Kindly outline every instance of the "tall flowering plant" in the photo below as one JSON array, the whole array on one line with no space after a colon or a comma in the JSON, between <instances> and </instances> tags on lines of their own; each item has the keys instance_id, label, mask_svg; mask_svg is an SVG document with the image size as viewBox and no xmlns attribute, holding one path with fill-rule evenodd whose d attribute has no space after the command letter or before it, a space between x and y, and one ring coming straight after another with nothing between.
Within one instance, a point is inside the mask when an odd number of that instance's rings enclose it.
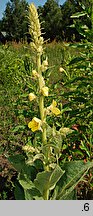
<instances>
[{"instance_id":1,"label":"tall flowering plant","mask_svg":"<svg viewBox=\"0 0 93 216\"><path fill-rule=\"evenodd\" d=\"M76 197L74 191L75 188L78 183L83 177L87 170L93 166L93 162L89 162L85 164L83 161L73 161L65 162L60 167L59 163L59 159L62 153L61 154L62 137L72 132L72 130L68 128L64 128L60 127L59 132L54 125L50 127L47 122L47 115L53 115L57 116L61 115L61 110L57 107L57 103L54 99L48 107L45 106L45 97L49 97L49 88L46 84L44 77L44 73L48 67L48 61L47 56L42 62L42 57L44 50L43 46L44 42L41 32L41 28L38 15L36 8L33 3L29 7L29 32L31 36L32 40L31 44L31 48L35 54L36 58L36 67L32 71L32 77L36 80L37 86L37 95L34 91L29 93L29 98L30 102L38 103L39 111L39 116L41 117L33 116L27 127L31 129L32 133L36 133L37 131L41 131L41 145L36 145L36 142L33 143L33 145L25 145L23 148L26 154L26 158L22 155L16 155L9 158L9 159L18 171L18 180L21 186L20 189L19 184L15 192L16 199L37 200L54 200L75 199ZM62 71L65 69L61 69Z\"/></svg>"},{"instance_id":2,"label":"tall flowering plant","mask_svg":"<svg viewBox=\"0 0 93 216\"><path fill-rule=\"evenodd\" d=\"M31 44L30 42L31 48L36 55L36 68L32 70L32 75L34 79L35 77L38 87L38 99L37 98L37 96L32 91L29 95L29 99L30 101L35 100L38 100L39 109L40 117L40 119L35 116L33 118L28 124L28 127L34 132L40 130L42 134L42 142L41 147L43 155L44 153L45 163L45 170L49 170L49 163L50 165L49 156L50 154L48 149L53 147L48 146L47 135L47 127L48 129L47 120L47 115L53 114L57 116L58 114L59 116L61 112L57 107L57 103L53 99L52 104L49 105L51 106L45 107L44 99L49 96L49 89L46 85L44 78L44 73L48 68L48 61L47 56L42 62L42 57L44 50L43 46L44 42L41 31L41 26L39 20L37 11L33 3L29 7L29 32L31 36L32 40ZM26 146L22 149L26 150ZM54 132L54 127L53 129L53 134Z\"/></svg>"}]
</instances>

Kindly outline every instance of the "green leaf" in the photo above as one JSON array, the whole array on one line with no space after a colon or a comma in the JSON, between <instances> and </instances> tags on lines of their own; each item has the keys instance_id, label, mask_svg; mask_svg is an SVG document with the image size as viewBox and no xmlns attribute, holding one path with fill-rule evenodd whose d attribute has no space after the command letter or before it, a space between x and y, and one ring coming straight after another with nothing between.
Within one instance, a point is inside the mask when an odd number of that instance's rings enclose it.
<instances>
[{"instance_id":1,"label":"green leaf","mask_svg":"<svg viewBox=\"0 0 93 216\"><path fill-rule=\"evenodd\" d=\"M20 154L16 154L16 155L8 157L9 162L11 163L18 172L22 172L21 171L25 164L25 157L24 156Z\"/></svg>"},{"instance_id":2,"label":"green leaf","mask_svg":"<svg viewBox=\"0 0 93 216\"><path fill-rule=\"evenodd\" d=\"M74 57L76 58L72 59L68 65L69 65L75 64L82 61L85 61L85 58L83 57Z\"/></svg>"},{"instance_id":3,"label":"green leaf","mask_svg":"<svg viewBox=\"0 0 93 216\"><path fill-rule=\"evenodd\" d=\"M88 147L87 149L87 145L86 147L82 140L81 139L81 142L80 149L85 151L87 153L88 157L90 157L90 153Z\"/></svg>"},{"instance_id":4,"label":"green leaf","mask_svg":"<svg viewBox=\"0 0 93 216\"><path fill-rule=\"evenodd\" d=\"M32 188L29 190L27 190L23 191L25 192L25 199L28 200L43 200L43 198L40 193L38 189L37 191L37 188L34 187Z\"/></svg>"},{"instance_id":5,"label":"green leaf","mask_svg":"<svg viewBox=\"0 0 93 216\"><path fill-rule=\"evenodd\" d=\"M57 165L56 167L51 174L49 181L49 189L52 190L55 186L56 184L64 173L66 172L63 170Z\"/></svg>"},{"instance_id":6,"label":"green leaf","mask_svg":"<svg viewBox=\"0 0 93 216\"><path fill-rule=\"evenodd\" d=\"M37 176L37 177L34 181L34 183L36 187L40 192L42 195L43 197L44 192L48 190L52 190L55 186L56 184L64 173L66 171L64 171L57 165L53 171L43 171L42 173L38 173Z\"/></svg>"},{"instance_id":7,"label":"green leaf","mask_svg":"<svg viewBox=\"0 0 93 216\"><path fill-rule=\"evenodd\" d=\"M19 180L19 182L24 189L32 189L30 188L34 187L34 185L32 181L24 174L25 175L20 174L18 178Z\"/></svg>"},{"instance_id":8,"label":"green leaf","mask_svg":"<svg viewBox=\"0 0 93 216\"><path fill-rule=\"evenodd\" d=\"M74 190L76 186L82 179L88 170L93 167L93 162L87 162L86 164L82 161L69 161L71 162L66 162L62 165L62 169L65 170L65 173L61 178L59 182L59 192L56 198L58 200L63 200L67 199L70 193Z\"/></svg>"},{"instance_id":9,"label":"green leaf","mask_svg":"<svg viewBox=\"0 0 93 216\"><path fill-rule=\"evenodd\" d=\"M10 156L8 159L14 167L18 172L26 175L30 177L29 178L31 179L32 182L36 177L37 171L35 167L36 166L31 165L33 166L31 166L27 164L26 165L25 158L23 155L17 154L13 156Z\"/></svg>"},{"instance_id":10,"label":"green leaf","mask_svg":"<svg viewBox=\"0 0 93 216\"><path fill-rule=\"evenodd\" d=\"M37 188L36 189L34 184L28 176L24 174L20 174L18 178L20 184L24 190L25 198L25 200L29 200L38 199L36 200L40 199L43 199L41 196L40 192Z\"/></svg>"},{"instance_id":11,"label":"green leaf","mask_svg":"<svg viewBox=\"0 0 93 216\"><path fill-rule=\"evenodd\" d=\"M15 185L14 195L16 200L25 200L24 190L23 189L19 183L17 182Z\"/></svg>"},{"instance_id":12,"label":"green leaf","mask_svg":"<svg viewBox=\"0 0 93 216\"><path fill-rule=\"evenodd\" d=\"M25 128L25 126L23 125L18 125L20 126L16 126L12 131L13 133L14 131L14 133L19 131L20 130L24 130Z\"/></svg>"},{"instance_id":13,"label":"green leaf","mask_svg":"<svg viewBox=\"0 0 93 216\"><path fill-rule=\"evenodd\" d=\"M83 12L78 12L72 15L71 18L78 18L86 15L88 13L81 11Z\"/></svg>"}]
</instances>

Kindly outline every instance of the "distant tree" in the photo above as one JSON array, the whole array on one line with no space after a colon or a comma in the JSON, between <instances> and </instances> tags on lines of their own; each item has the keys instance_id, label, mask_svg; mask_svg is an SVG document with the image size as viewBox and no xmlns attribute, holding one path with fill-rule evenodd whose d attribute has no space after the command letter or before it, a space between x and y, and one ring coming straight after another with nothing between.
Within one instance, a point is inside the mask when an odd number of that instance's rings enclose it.
<instances>
[{"instance_id":1,"label":"distant tree","mask_svg":"<svg viewBox=\"0 0 93 216\"><path fill-rule=\"evenodd\" d=\"M69 41L73 40L73 35L77 34L76 33L76 30L75 30L71 28L70 29L70 25L74 24L73 23L73 20L71 19L71 15L77 11L76 2L75 0L68 0L62 5L61 5L62 21L62 27L63 37L65 41Z\"/></svg>"},{"instance_id":2,"label":"distant tree","mask_svg":"<svg viewBox=\"0 0 93 216\"><path fill-rule=\"evenodd\" d=\"M6 7L2 20L2 30L6 32L9 37L11 37L15 40L18 41L24 38L25 38L25 34L27 33L27 20L26 16L28 4L25 0L9 0L11 1L7 3Z\"/></svg>"},{"instance_id":3,"label":"distant tree","mask_svg":"<svg viewBox=\"0 0 93 216\"><path fill-rule=\"evenodd\" d=\"M2 20L0 20L0 32L2 29Z\"/></svg>"},{"instance_id":4,"label":"distant tree","mask_svg":"<svg viewBox=\"0 0 93 216\"><path fill-rule=\"evenodd\" d=\"M93 28L93 0L66 0L64 4L63 5L59 5L59 1L57 0L47 0L44 6L40 6L38 7L38 11L40 15L40 20L42 23L42 28L45 30L41 30L44 32L44 38L46 39L50 39L50 41L54 40L54 39L58 40L73 41L73 40L80 41L80 39L84 36L80 35L80 34L78 30L78 26L80 26L80 23L88 26L89 29ZM30 35L26 33L28 32L28 21L27 17L28 3L24 0L11 0L6 4L6 8L1 22L0 23L0 31L3 31L7 33L9 41L11 38L17 41L24 39L26 35ZM75 28L69 27L74 24L75 20L70 17L77 12L83 12L81 11L85 9L87 13L87 15L86 16L82 16L80 20L77 20L77 28Z\"/></svg>"},{"instance_id":5,"label":"distant tree","mask_svg":"<svg viewBox=\"0 0 93 216\"><path fill-rule=\"evenodd\" d=\"M50 39L51 41L55 39L61 39L61 33L62 35L61 28L61 22L62 20L61 9L59 5L57 0L47 0L47 1L43 7L39 7L38 10L41 15L40 17L41 21L43 21L42 27L43 27L45 31L45 35L44 35L46 39Z\"/></svg>"}]
</instances>

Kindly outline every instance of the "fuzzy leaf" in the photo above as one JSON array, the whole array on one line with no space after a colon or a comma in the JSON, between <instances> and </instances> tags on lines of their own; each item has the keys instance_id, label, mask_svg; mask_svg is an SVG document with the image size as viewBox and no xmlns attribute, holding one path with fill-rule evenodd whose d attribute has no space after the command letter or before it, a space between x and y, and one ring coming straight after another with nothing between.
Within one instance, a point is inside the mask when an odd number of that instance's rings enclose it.
<instances>
[{"instance_id":1,"label":"fuzzy leaf","mask_svg":"<svg viewBox=\"0 0 93 216\"><path fill-rule=\"evenodd\" d=\"M19 178L19 182L24 189L30 189L35 186L34 185L33 183L25 174L23 175L20 174Z\"/></svg>"},{"instance_id":2,"label":"fuzzy leaf","mask_svg":"<svg viewBox=\"0 0 93 216\"><path fill-rule=\"evenodd\" d=\"M82 161L69 161L71 162L66 162L62 165L62 169L65 170L65 173L61 178L59 182L60 189L58 194L56 198L58 200L64 200L68 198L71 192L75 189L76 185L80 182L88 170L93 167L93 162L87 162L86 164Z\"/></svg>"},{"instance_id":3,"label":"fuzzy leaf","mask_svg":"<svg viewBox=\"0 0 93 216\"><path fill-rule=\"evenodd\" d=\"M87 13L83 11L82 12L78 12L72 15L71 18L78 18L86 15Z\"/></svg>"},{"instance_id":4,"label":"fuzzy leaf","mask_svg":"<svg viewBox=\"0 0 93 216\"><path fill-rule=\"evenodd\" d=\"M41 195L39 191L40 190L36 190L38 189L34 187L33 188L29 190L25 190L24 193L25 191L25 200L43 200L43 196L42 198Z\"/></svg>"},{"instance_id":5,"label":"fuzzy leaf","mask_svg":"<svg viewBox=\"0 0 93 216\"><path fill-rule=\"evenodd\" d=\"M43 171L42 173L38 173L37 176L37 177L34 181L35 187L39 190L43 197L44 192L47 190L52 190L55 186L56 184L64 173L66 171L64 171L57 165L53 171Z\"/></svg>"}]
</instances>

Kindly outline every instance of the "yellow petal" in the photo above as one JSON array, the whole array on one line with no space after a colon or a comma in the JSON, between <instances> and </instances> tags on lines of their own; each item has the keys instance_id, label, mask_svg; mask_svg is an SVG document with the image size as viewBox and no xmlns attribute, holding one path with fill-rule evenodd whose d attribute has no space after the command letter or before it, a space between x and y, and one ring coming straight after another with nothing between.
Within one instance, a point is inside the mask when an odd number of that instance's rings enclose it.
<instances>
[{"instance_id":1,"label":"yellow petal","mask_svg":"<svg viewBox=\"0 0 93 216\"><path fill-rule=\"evenodd\" d=\"M42 124L41 120L35 117L32 119L33 120L28 123L28 127L31 128L32 131L34 132L41 129L41 122Z\"/></svg>"},{"instance_id":2,"label":"yellow petal","mask_svg":"<svg viewBox=\"0 0 93 216\"><path fill-rule=\"evenodd\" d=\"M57 102L54 100L53 99L52 106L55 107L57 106Z\"/></svg>"},{"instance_id":3,"label":"yellow petal","mask_svg":"<svg viewBox=\"0 0 93 216\"><path fill-rule=\"evenodd\" d=\"M52 107L51 110L53 114L58 115L62 112L57 108L55 107Z\"/></svg>"},{"instance_id":4,"label":"yellow petal","mask_svg":"<svg viewBox=\"0 0 93 216\"><path fill-rule=\"evenodd\" d=\"M53 100L51 105L47 108L47 112L48 111L50 110L53 114L58 115L62 112L56 107L57 105L56 101L54 100Z\"/></svg>"}]
</instances>

